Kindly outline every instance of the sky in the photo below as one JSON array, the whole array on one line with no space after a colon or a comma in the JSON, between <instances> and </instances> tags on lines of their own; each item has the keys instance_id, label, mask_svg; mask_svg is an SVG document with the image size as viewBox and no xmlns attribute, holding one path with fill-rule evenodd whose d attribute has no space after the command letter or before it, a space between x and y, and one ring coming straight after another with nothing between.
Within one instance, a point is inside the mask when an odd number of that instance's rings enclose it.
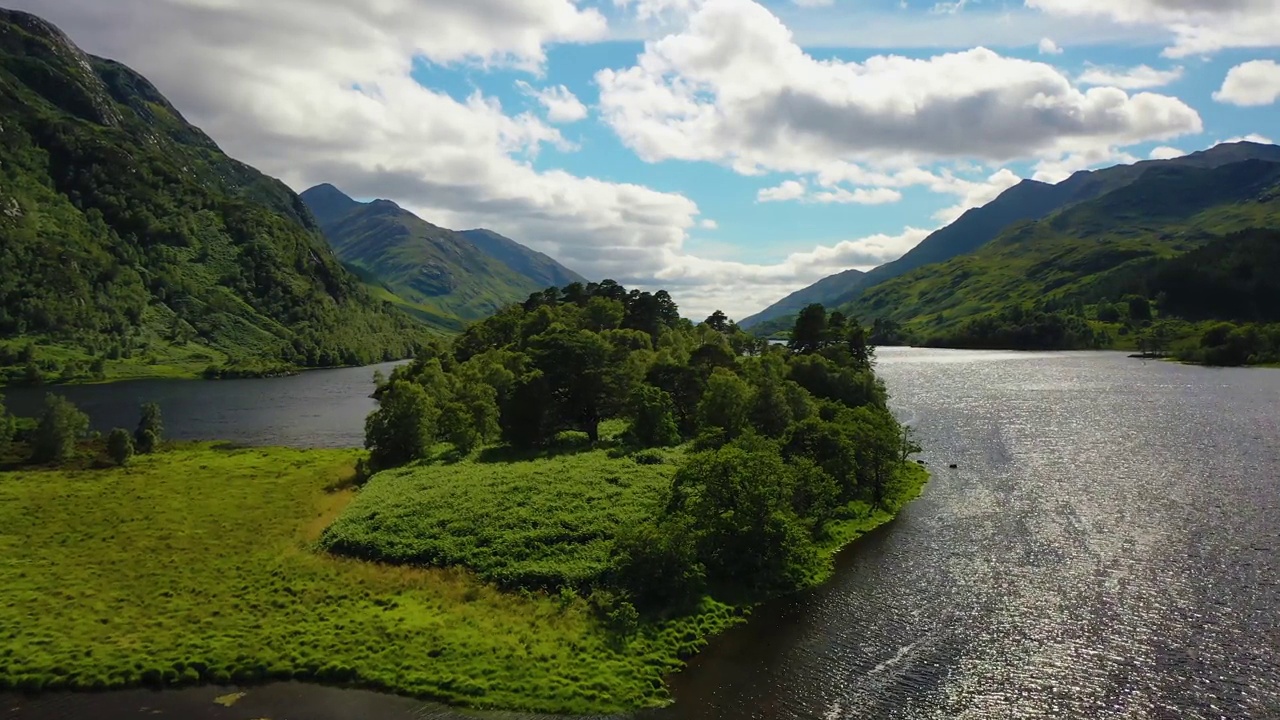
<instances>
[{"instance_id":1,"label":"sky","mask_svg":"<svg viewBox=\"0 0 1280 720\"><path fill-rule=\"evenodd\" d=\"M592 280L607 278L645 289L668 288L685 315L699 320L717 308L742 318L829 274L891 262L935 230L1025 178L1055 183L1077 170L1179 155L1237 139L1280 140L1280 0L7 0L60 26L83 50L124 62L143 74L227 152L300 190L327 181L359 199L388 198L442 227L491 229L551 255Z\"/></svg>"}]
</instances>

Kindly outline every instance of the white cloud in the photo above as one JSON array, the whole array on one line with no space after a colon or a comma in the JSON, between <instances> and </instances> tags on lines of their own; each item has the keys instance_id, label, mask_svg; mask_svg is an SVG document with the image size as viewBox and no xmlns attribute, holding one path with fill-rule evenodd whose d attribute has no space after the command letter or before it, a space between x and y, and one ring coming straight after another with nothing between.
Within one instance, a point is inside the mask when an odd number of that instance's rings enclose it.
<instances>
[{"instance_id":1,"label":"white cloud","mask_svg":"<svg viewBox=\"0 0 1280 720\"><path fill-rule=\"evenodd\" d=\"M536 89L524 81L517 81L517 86L526 94L534 98L544 107L548 121L555 123L572 123L585 119L588 114L587 108L566 86L562 85Z\"/></svg>"},{"instance_id":2,"label":"white cloud","mask_svg":"<svg viewBox=\"0 0 1280 720\"><path fill-rule=\"evenodd\" d=\"M1169 146L1158 146L1149 152L1149 159L1156 160L1167 160L1185 156L1186 152L1177 148Z\"/></svg>"},{"instance_id":3,"label":"white cloud","mask_svg":"<svg viewBox=\"0 0 1280 720\"><path fill-rule=\"evenodd\" d=\"M787 28L765 8L747 0L707 0L692 13L684 30L649 43L633 68L597 72L602 116L624 142L647 161L678 159L720 162L741 171L817 172L834 161L909 164L941 159L975 158L997 162L1165 139L1201 131L1201 120L1194 110L1175 98L1146 93L1131 96L1117 88L1076 89L1068 78L1048 64L1008 58L982 48L921 59L879 55L861 63L814 59L795 44Z\"/></svg>"},{"instance_id":4,"label":"white cloud","mask_svg":"<svg viewBox=\"0 0 1280 720\"><path fill-rule=\"evenodd\" d=\"M1060 55L1065 51L1051 38L1045 37L1040 40L1038 45L1039 53L1043 55Z\"/></svg>"},{"instance_id":5,"label":"white cloud","mask_svg":"<svg viewBox=\"0 0 1280 720\"><path fill-rule=\"evenodd\" d=\"M1248 142L1262 144L1276 144L1271 138L1256 133L1252 133L1247 135L1233 137L1216 142L1214 146L1240 142Z\"/></svg>"},{"instance_id":6,"label":"white cloud","mask_svg":"<svg viewBox=\"0 0 1280 720\"><path fill-rule=\"evenodd\" d=\"M773 202L796 201L827 204L848 204L877 205L897 202L902 199L902 193L897 190L889 188L858 188L851 190L846 188L830 186L829 190L811 191L804 180L786 180L776 186L762 189L757 192L757 202Z\"/></svg>"},{"instance_id":7,"label":"white cloud","mask_svg":"<svg viewBox=\"0 0 1280 720\"><path fill-rule=\"evenodd\" d=\"M1129 164L1139 161L1134 155L1111 148L1098 148L1087 152L1069 153L1057 158L1042 160L1036 164L1033 179L1041 182L1054 183L1061 182L1077 171L1120 164Z\"/></svg>"},{"instance_id":8,"label":"white cloud","mask_svg":"<svg viewBox=\"0 0 1280 720\"><path fill-rule=\"evenodd\" d=\"M709 219L703 219L699 221L699 225L702 229L711 230L715 230L719 228L718 224L715 220L707 218Z\"/></svg>"},{"instance_id":9,"label":"white cloud","mask_svg":"<svg viewBox=\"0 0 1280 720\"><path fill-rule=\"evenodd\" d=\"M1213 98L1219 102L1243 106L1260 106L1274 104L1280 97L1280 64L1272 60L1255 60L1238 65L1230 69L1220 90L1214 93Z\"/></svg>"},{"instance_id":10,"label":"white cloud","mask_svg":"<svg viewBox=\"0 0 1280 720\"><path fill-rule=\"evenodd\" d=\"M1158 70L1146 65L1141 65L1129 68L1114 68L1088 64L1088 68L1077 80L1081 85L1102 86L1112 86L1128 90L1145 89L1165 86L1182 79L1184 71L1182 67L1175 67L1169 70Z\"/></svg>"},{"instance_id":11,"label":"white cloud","mask_svg":"<svg viewBox=\"0 0 1280 720\"><path fill-rule=\"evenodd\" d=\"M795 200L802 198L807 194L807 186L803 181L787 180L776 186L759 190L757 194L757 202L777 202Z\"/></svg>"},{"instance_id":12,"label":"white cloud","mask_svg":"<svg viewBox=\"0 0 1280 720\"><path fill-rule=\"evenodd\" d=\"M1259 48L1280 46L1280 3L1275 0L1026 0L1026 5L1056 16L1108 19L1122 24L1161 27L1174 34L1174 43L1163 52L1167 57L1182 57L1211 53L1228 48Z\"/></svg>"}]
</instances>

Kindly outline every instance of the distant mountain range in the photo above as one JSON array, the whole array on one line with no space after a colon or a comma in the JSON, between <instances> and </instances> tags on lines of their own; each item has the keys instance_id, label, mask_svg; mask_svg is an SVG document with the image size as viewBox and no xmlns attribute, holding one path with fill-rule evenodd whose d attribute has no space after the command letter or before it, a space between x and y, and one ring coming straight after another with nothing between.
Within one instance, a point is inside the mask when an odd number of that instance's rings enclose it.
<instances>
[{"instance_id":1,"label":"distant mountain range","mask_svg":"<svg viewBox=\"0 0 1280 720\"><path fill-rule=\"evenodd\" d=\"M189 123L146 79L123 65L84 53L55 26L27 13L0 10L0 383L153 375L191 375L209 366L332 366L406 357L428 336L406 316L374 298L330 250L306 205L286 185L226 156L210 138Z\"/></svg>"},{"instance_id":2,"label":"distant mountain range","mask_svg":"<svg viewBox=\"0 0 1280 720\"><path fill-rule=\"evenodd\" d=\"M790 328L797 309L795 296L831 307L847 305L881 284L917 269L974 251L988 243L1012 224L1042 219L1058 211L1098 198L1135 182L1152 169L1179 167L1210 169L1247 160L1280 161L1280 147L1248 142L1226 144L1171 160L1147 161L1095 171L1082 171L1055 185L1026 180L1007 190L987 205L969 210L953 223L933 233L901 258L860 275L842 273L826 278L740 322L742 326L764 336Z\"/></svg>"},{"instance_id":3,"label":"distant mountain range","mask_svg":"<svg viewBox=\"0 0 1280 720\"><path fill-rule=\"evenodd\" d=\"M373 288L375 293L436 329L447 332L460 330L466 323L489 316L504 305L527 298L532 292L586 280L551 258L489 230L454 231L431 224L388 200L356 201L332 185L322 184L304 191L301 195L339 259Z\"/></svg>"}]
</instances>

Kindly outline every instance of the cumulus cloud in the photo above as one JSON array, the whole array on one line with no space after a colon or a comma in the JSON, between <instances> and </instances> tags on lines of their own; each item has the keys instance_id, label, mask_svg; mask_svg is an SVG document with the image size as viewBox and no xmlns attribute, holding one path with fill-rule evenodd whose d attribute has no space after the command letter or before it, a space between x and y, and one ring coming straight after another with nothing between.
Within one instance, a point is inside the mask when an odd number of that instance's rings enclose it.
<instances>
[{"instance_id":1,"label":"cumulus cloud","mask_svg":"<svg viewBox=\"0 0 1280 720\"><path fill-rule=\"evenodd\" d=\"M1167 57L1182 57L1211 53L1230 48L1259 48L1280 46L1280 4L1274 0L1026 0L1026 6L1059 16L1102 18L1125 24L1161 26L1174 34L1175 42L1163 52Z\"/></svg>"},{"instance_id":2,"label":"cumulus cloud","mask_svg":"<svg viewBox=\"0 0 1280 720\"><path fill-rule=\"evenodd\" d=\"M1175 67L1169 70L1158 70L1144 64L1130 68L1113 68L1090 64L1084 73L1079 76L1078 84L1095 86L1112 86L1128 90L1145 89L1165 86L1182 79L1184 71L1182 67Z\"/></svg>"},{"instance_id":3,"label":"cumulus cloud","mask_svg":"<svg viewBox=\"0 0 1280 720\"><path fill-rule=\"evenodd\" d=\"M1045 55L1058 55L1064 52L1062 48L1058 46L1056 42L1050 38L1046 37L1040 40L1038 45L1039 53Z\"/></svg>"},{"instance_id":4,"label":"cumulus cloud","mask_svg":"<svg viewBox=\"0 0 1280 720\"><path fill-rule=\"evenodd\" d=\"M709 219L703 219L699 221L699 225L702 229L711 230L715 230L719 228L718 224L715 220L707 218Z\"/></svg>"},{"instance_id":5,"label":"cumulus cloud","mask_svg":"<svg viewBox=\"0 0 1280 720\"><path fill-rule=\"evenodd\" d=\"M1249 142L1261 144L1276 144L1271 138L1255 133L1242 136L1237 136L1215 142L1214 146L1240 142Z\"/></svg>"},{"instance_id":6,"label":"cumulus cloud","mask_svg":"<svg viewBox=\"0 0 1280 720\"><path fill-rule=\"evenodd\" d=\"M795 201L829 204L846 204L877 205L897 202L902 199L902 192L891 188L856 188L852 190L846 188L833 186L824 190L811 190L804 180L786 180L776 186L759 190L757 194L757 202L772 202Z\"/></svg>"},{"instance_id":7,"label":"cumulus cloud","mask_svg":"<svg viewBox=\"0 0 1280 720\"><path fill-rule=\"evenodd\" d=\"M1243 106L1260 106L1274 104L1280 97L1280 64L1272 60L1255 60L1238 65L1230 69L1220 90L1214 93L1213 98L1219 102Z\"/></svg>"},{"instance_id":8,"label":"cumulus cloud","mask_svg":"<svg viewBox=\"0 0 1280 720\"><path fill-rule=\"evenodd\" d=\"M596 74L602 115L623 142L648 161L675 159L721 162L741 171L817 172L834 160L880 163L976 158L995 162L1171 138L1202 130L1200 116L1179 99L1148 93L1132 95L1113 87L1079 90L1061 72L1047 64L1004 57L984 48L921 59L879 55L861 63L814 59L795 44L788 29L764 7L748 0L707 0L692 13L684 30L649 43L633 68L603 70Z\"/></svg>"},{"instance_id":9,"label":"cumulus cloud","mask_svg":"<svg viewBox=\"0 0 1280 720\"><path fill-rule=\"evenodd\" d=\"M1066 179L1075 172L1098 167L1138 162L1138 158L1126 152L1119 151L1114 148L1099 148L1087 152L1071 153L1057 158L1042 160L1035 165L1033 179L1043 182L1056 183Z\"/></svg>"},{"instance_id":10,"label":"cumulus cloud","mask_svg":"<svg viewBox=\"0 0 1280 720\"><path fill-rule=\"evenodd\" d=\"M528 82L518 80L517 85L524 93L537 100L545 108L547 120L553 123L571 123L586 119L588 112L586 106L564 85L535 89Z\"/></svg>"},{"instance_id":11,"label":"cumulus cloud","mask_svg":"<svg viewBox=\"0 0 1280 720\"><path fill-rule=\"evenodd\" d=\"M1188 153L1180 149L1169 146L1158 146L1149 152L1149 159L1156 160L1168 160L1184 156Z\"/></svg>"}]
</instances>

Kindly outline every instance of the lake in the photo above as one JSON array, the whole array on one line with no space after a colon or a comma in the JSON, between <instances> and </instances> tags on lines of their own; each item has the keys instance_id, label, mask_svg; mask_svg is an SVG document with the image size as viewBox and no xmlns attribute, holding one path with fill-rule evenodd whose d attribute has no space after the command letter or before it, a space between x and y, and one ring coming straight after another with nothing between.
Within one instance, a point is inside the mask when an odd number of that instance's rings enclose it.
<instances>
[{"instance_id":1,"label":"lake","mask_svg":"<svg viewBox=\"0 0 1280 720\"><path fill-rule=\"evenodd\" d=\"M1025 718L1142 720L1280 718L1280 371L1202 368L1135 360L1118 353L1009 353L883 348L879 367L900 418L916 427L934 476L923 496L892 522L842 554L835 578L822 588L766 605L747 623L720 637L672 682L674 705L638 715L646 720L724 719L905 720ZM174 436L212 438L211 413L225 429L250 428L233 439L280 442L303 435L286 426L292 416L325 431L307 444L358 443L372 369L247 382L173 384L170 398L144 398L110 386L71 388L89 409L92 393L161 401ZM211 704L217 688L0 699L0 718L121 720L148 717L320 720L476 717L428 704L369 693L284 683L255 689L230 710Z\"/></svg>"},{"instance_id":2,"label":"lake","mask_svg":"<svg viewBox=\"0 0 1280 720\"><path fill-rule=\"evenodd\" d=\"M167 438L185 440L224 440L247 444L301 447L362 447L365 417L375 408L373 375L376 370L386 375L405 360L366 367L312 370L288 377L207 381L177 380L143 380L104 384L1 388L9 412L29 416L38 415L46 393L61 393L89 415L94 429L105 433L118 426L131 430L137 426L140 404L156 401L161 408Z\"/></svg>"}]
</instances>

